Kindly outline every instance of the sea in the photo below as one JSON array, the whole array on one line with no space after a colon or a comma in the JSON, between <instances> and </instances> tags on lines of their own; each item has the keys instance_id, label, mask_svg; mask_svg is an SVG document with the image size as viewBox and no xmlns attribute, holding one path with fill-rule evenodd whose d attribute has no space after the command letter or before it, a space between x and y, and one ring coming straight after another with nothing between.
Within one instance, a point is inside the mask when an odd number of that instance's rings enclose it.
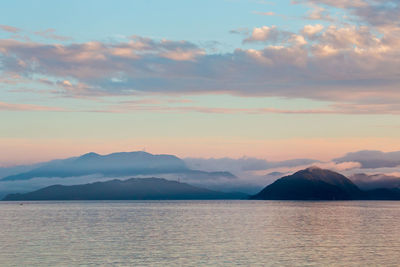
<instances>
[{"instance_id":1,"label":"sea","mask_svg":"<svg viewBox=\"0 0 400 267\"><path fill-rule=\"evenodd\" d=\"M43 202L0 202L0 266L400 266L400 202L372 201L323 202L317 201L239 201L93 201Z\"/></svg>"}]
</instances>

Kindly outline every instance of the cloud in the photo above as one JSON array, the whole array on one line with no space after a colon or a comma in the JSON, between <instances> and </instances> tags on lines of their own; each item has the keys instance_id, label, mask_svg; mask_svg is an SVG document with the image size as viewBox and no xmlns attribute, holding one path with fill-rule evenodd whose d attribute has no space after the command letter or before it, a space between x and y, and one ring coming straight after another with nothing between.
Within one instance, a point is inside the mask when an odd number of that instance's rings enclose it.
<instances>
[{"instance_id":1,"label":"cloud","mask_svg":"<svg viewBox=\"0 0 400 267\"><path fill-rule=\"evenodd\" d=\"M259 42L271 42L276 43L284 40L288 38L289 34L288 32L284 31L278 30L277 26L273 25L271 26L267 26L257 27L253 29L250 35L250 36L243 40L244 43Z\"/></svg>"},{"instance_id":2,"label":"cloud","mask_svg":"<svg viewBox=\"0 0 400 267\"><path fill-rule=\"evenodd\" d=\"M255 186L255 185L263 187L284 176L312 166L331 170L342 173L350 173L357 170L362 165L357 162L344 162L338 163L331 161L326 162L310 159L296 159L280 161L268 161L264 159L256 158L243 157L238 159L230 158L185 158L184 161L189 168L210 171L228 171L236 175L239 179L234 183L246 182ZM217 180L214 184L218 184Z\"/></svg>"},{"instance_id":3,"label":"cloud","mask_svg":"<svg viewBox=\"0 0 400 267\"><path fill-rule=\"evenodd\" d=\"M39 105L25 104L17 104L2 102L0 100L0 110L7 111L65 111L64 109L57 107L52 107Z\"/></svg>"},{"instance_id":4,"label":"cloud","mask_svg":"<svg viewBox=\"0 0 400 267\"><path fill-rule=\"evenodd\" d=\"M259 12L255 11L254 14L265 16L276 16L276 13L274 12L270 12L272 11L268 12Z\"/></svg>"},{"instance_id":5,"label":"cloud","mask_svg":"<svg viewBox=\"0 0 400 267\"><path fill-rule=\"evenodd\" d=\"M308 37L312 37L317 34L321 32L324 28L324 26L320 24L315 24L317 25L305 25L302 31L303 35L307 36Z\"/></svg>"},{"instance_id":6,"label":"cloud","mask_svg":"<svg viewBox=\"0 0 400 267\"><path fill-rule=\"evenodd\" d=\"M307 44L308 43L305 38L301 35L294 34L289 38L288 42L296 46L302 46Z\"/></svg>"},{"instance_id":7,"label":"cloud","mask_svg":"<svg viewBox=\"0 0 400 267\"><path fill-rule=\"evenodd\" d=\"M397 72L400 66L400 58L397 54L395 47L391 47L387 37L377 38L367 28L343 27L345 28L329 27L315 37L317 42L306 44L307 39L300 35L287 34L288 42L285 46L268 46L262 49L236 49L233 53L219 54L205 54L204 50L191 43L180 41L155 41L147 38L133 37L130 42L114 43L93 42L65 45L28 42L6 39L0 40L0 57L2 72L11 75L17 75L29 80L36 75L49 77L53 80L68 81L57 83L62 93L69 96L131 95L138 92L182 95L210 93L224 93L249 96L273 96L295 98L304 98L337 102L333 110L340 113L357 112L357 108L352 108L352 105L381 105L371 109L384 113L396 112L400 109L395 103L382 105L382 101L400 100L400 93L397 89L400 82L400 77ZM254 40L268 39L267 35L252 35Z\"/></svg>"},{"instance_id":8,"label":"cloud","mask_svg":"<svg viewBox=\"0 0 400 267\"><path fill-rule=\"evenodd\" d=\"M138 36L132 36L123 41L104 42L96 41L80 43L57 44L9 39L0 39L0 70L2 77L17 76L33 81L38 81L44 77L54 82L54 92L57 96L94 98L104 96L119 96L141 94L154 94L184 96L195 94L229 94L237 96L249 96L303 98L326 102L326 106L317 110L263 109L215 108L196 106L182 107L134 105L127 109L158 110L163 112L188 111L219 113L243 113L258 114L263 113L314 114L400 114L400 92L398 88L400 81L400 27L398 18L399 4L395 1L348 1L311 0L293 2L311 5L311 11L325 16L328 8L340 9L348 18L338 25L331 21L331 25L309 24L294 33L273 25L265 25L249 29L239 29L231 31L243 35L243 47L224 53L216 53L188 41L159 40ZM36 32L49 37L57 37L53 29ZM123 106L106 108L98 111L121 112ZM10 82L12 79L0 79L0 83Z\"/></svg>"},{"instance_id":9,"label":"cloud","mask_svg":"<svg viewBox=\"0 0 400 267\"><path fill-rule=\"evenodd\" d=\"M125 113L142 110L143 111L152 111L164 113L174 113L195 112L202 113L225 114L246 114L250 115L271 114L336 114L341 112L336 110L322 109L317 109L301 110L295 109L291 110L287 109L265 108L225 108L201 106L171 106L164 103L159 100L155 101L154 100L150 101L124 101L120 104L110 106L103 109L97 110L89 110L93 112L116 113Z\"/></svg>"},{"instance_id":10,"label":"cloud","mask_svg":"<svg viewBox=\"0 0 400 267\"><path fill-rule=\"evenodd\" d=\"M358 111L357 106L339 108L335 108L333 104L331 108L321 109L289 109L267 108L231 108L200 106L189 105L179 106L173 104L188 104L194 102L191 100L173 100L163 101L159 99L142 99L144 100L122 101L119 103L111 105L106 105L102 108L96 109L81 109L80 112L114 113L129 113L139 111L148 111L162 113L185 113L192 112L210 114L244 114L251 115L274 114L302 115L323 114L327 115L336 114L355 114L359 115L376 114L390 114L395 115L400 114L400 110L396 111L392 111L388 108L387 110L383 108L379 109L365 107L365 110L359 109ZM63 85L68 88L69 86ZM63 84L61 81L59 84Z\"/></svg>"},{"instance_id":11,"label":"cloud","mask_svg":"<svg viewBox=\"0 0 400 267\"><path fill-rule=\"evenodd\" d=\"M310 4L317 10L324 10L323 6L332 7L344 10L348 14L352 17L352 19L358 22L368 23L371 25L379 27L391 25L392 26L399 26L400 22L398 19L400 15L400 2L395 0L386 0L382 1L370 0L304 0L302 1L294 1L292 2L298 4L300 3L302 4L306 3Z\"/></svg>"},{"instance_id":12,"label":"cloud","mask_svg":"<svg viewBox=\"0 0 400 267\"><path fill-rule=\"evenodd\" d=\"M334 20L326 9L322 7L318 6L313 6L313 9L309 12L305 18L311 20L319 20L324 21L333 22Z\"/></svg>"},{"instance_id":13,"label":"cloud","mask_svg":"<svg viewBox=\"0 0 400 267\"><path fill-rule=\"evenodd\" d=\"M233 53L221 54L207 54L201 49L191 43L167 41L157 42L149 39L136 37L130 42L113 44L94 42L65 45L53 45L4 39L0 41L0 47L2 70L14 75L19 75L27 78L37 75L45 75L57 80L68 81L73 86L64 86L60 84L67 95L123 95L138 92L175 94L224 93L239 95L297 97L321 100L338 101L342 104L374 104L372 100L378 96L382 99L400 99L400 94L397 88L400 79L397 73L400 63L395 49L384 43L384 40L379 41L366 29L329 27L318 39L319 43L305 46L305 39L299 35L289 35L288 46L268 46L262 49L236 49ZM261 35L253 38L261 40L266 37Z\"/></svg>"},{"instance_id":14,"label":"cloud","mask_svg":"<svg viewBox=\"0 0 400 267\"><path fill-rule=\"evenodd\" d=\"M254 174L272 179L280 178L285 175L291 174L300 170L305 169L311 167L315 167L332 170L346 175L350 174L354 174L355 172L359 172L359 168L361 164L357 162L346 162L338 163L331 161L329 161L305 160L303 162L300 160L294 160L293 164L276 164L273 168L269 169L267 175L265 170L263 171L254 172ZM285 163L284 161L281 163Z\"/></svg>"},{"instance_id":15,"label":"cloud","mask_svg":"<svg viewBox=\"0 0 400 267\"><path fill-rule=\"evenodd\" d=\"M295 159L275 162L262 159L247 157L237 158L239 159L229 158L185 158L184 160L188 167L190 168L209 171L229 171L235 174L239 175L244 172L260 171L277 168L288 167L293 167L307 165L312 164L318 162L317 160L307 159Z\"/></svg>"},{"instance_id":16,"label":"cloud","mask_svg":"<svg viewBox=\"0 0 400 267\"><path fill-rule=\"evenodd\" d=\"M238 28L236 29L230 30L229 33L234 34L241 34L248 35L249 33L250 32L248 28Z\"/></svg>"},{"instance_id":17,"label":"cloud","mask_svg":"<svg viewBox=\"0 0 400 267\"><path fill-rule=\"evenodd\" d=\"M226 171L228 170L232 172L238 172L259 170L263 170L268 168L268 163L266 160L254 158L248 158L244 157L239 159L225 158L211 158L207 159L201 158L185 158L184 160L188 167L194 169L209 171Z\"/></svg>"},{"instance_id":18,"label":"cloud","mask_svg":"<svg viewBox=\"0 0 400 267\"><path fill-rule=\"evenodd\" d=\"M348 153L344 156L339 158L334 159L334 162L339 163L350 161L354 162L358 162L361 164L361 168L369 168L371 169L388 167L390 168L400 166L400 151L390 152L384 152L372 150L363 150L365 151L360 151Z\"/></svg>"},{"instance_id":19,"label":"cloud","mask_svg":"<svg viewBox=\"0 0 400 267\"><path fill-rule=\"evenodd\" d=\"M347 161L345 162L339 162L341 163L333 162L325 162L317 163L313 164L314 166L325 169L328 169L340 172L341 171L346 171L358 168L362 165L358 162Z\"/></svg>"},{"instance_id":20,"label":"cloud","mask_svg":"<svg viewBox=\"0 0 400 267\"><path fill-rule=\"evenodd\" d=\"M7 32L13 33L17 33L21 31L21 29L11 26L7 25L0 25L0 29Z\"/></svg>"},{"instance_id":21,"label":"cloud","mask_svg":"<svg viewBox=\"0 0 400 267\"><path fill-rule=\"evenodd\" d=\"M329 26L324 33L320 36L318 40L321 45L328 45L338 50L338 51L346 49L352 49L356 47L361 50L364 49L382 49L382 45L381 41L372 34L370 28L365 26L355 27L357 26L347 26L339 28L335 26Z\"/></svg>"},{"instance_id":22,"label":"cloud","mask_svg":"<svg viewBox=\"0 0 400 267\"><path fill-rule=\"evenodd\" d=\"M71 37L63 36L55 34L55 29L49 28L51 29L42 30L44 31L39 31L35 32L35 34L44 38L49 39L60 41L68 41L73 39Z\"/></svg>"},{"instance_id":23,"label":"cloud","mask_svg":"<svg viewBox=\"0 0 400 267\"><path fill-rule=\"evenodd\" d=\"M298 0L296 1L292 1L295 3L307 3L318 4L322 4L339 8L344 8L359 7L363 7L368 5L368 1L364 0Z\"/></svg>"},{"instance_id":24,"label":"cloud","mask_svg":"<svg viewBox=\"0 0 400 267\"><path fill-rule=\"evenodd\" d=\"M281 161L268 161L264 159L250 157L234 158L224 157L226 158L185 158L184 161L189 168L213 172L228 171L238 177L234 180L222 179L218 179L209 180L207 184L200 184L203 182L199 181L190 180L190 184L195 182L198 185L204 185L222 190L239 191L246 192L254 194L267 185L273 182L277 179L283 176L292 170L300 170L304 165L308 166L320 161L309 159L296 159ZM274 170L282 170L286 172L271 172Z\"/></svg>"},{"instance_id":25,"label":"cloud","mask_svg":"<svg viewBox=\"0 0 400 267\"><path fill-rule=\"evenodd\" d=\"M400 188L400 177L398 176L389 175L381 174L372 174L358 173L353 175L352 175L348 178L351 180L358 186L362 189L365 190L370 190L380 188Z\"/></svg>"},{"instance_id":26,"label":"cloud","mask_svg":"<svg viewBox=\"0 0 400 267\"><path fill-rule=\"evenodd\" d=\"M361 6L361 7L353 9L353 14L362 20L367 21L371 25L379 27L391 26L395 26L399 27L400 25L399 19L400 13L400 3L397 1L375 1L373 4Z\"/></svg>"}]
</instances>

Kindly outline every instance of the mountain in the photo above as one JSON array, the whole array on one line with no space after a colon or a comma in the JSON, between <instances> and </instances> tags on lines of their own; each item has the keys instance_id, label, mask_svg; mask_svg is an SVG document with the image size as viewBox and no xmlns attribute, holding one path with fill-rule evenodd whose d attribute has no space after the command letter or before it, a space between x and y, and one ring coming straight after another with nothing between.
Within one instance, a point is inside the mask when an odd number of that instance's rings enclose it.
<instances>
[{"instance_id":1,"label":"mountain","mask_svg":"<svg viewBox=\"0 0 400 267\"><path fill-rule=\"evenodd\" d=\"M36 167L33 167L24 172L7 176L1 179L0 181L19 181L28 180L34 178L50 178L59 177L59 178L84 176L91 175L98 175L114 177L149 175L164 175L170 174L174 178L182 178L188 180L227 179L231 179L238 178L231 173L226 171L210 172L197 170L193 170L187 167L184 161L173 155L155 155L141 151L135 152L124 152L114 153L107 155L101 155L91 152L78 157L69 158L61 160L54 160L46 163L42 163Z\"/></svg>"},{"instance_id":2,"label":"mountain","mask_svg":"<svg viewBox=\"0 0 400 267\"><path fill-rule=\"evenodd\" d=\"M244 199L247 195L240 193L225 193L192 186L188 184L159 178L132 178L124 181L116 179L104 182L97 182L88 184L68 186L60 185L52 185L29 193L21 194L9 194L2 200L9 201L36 200L172 200L195 199Z\"/></svg>"},{"instance_id":3,"label":"mountain","mask_svg":"<svg viewBox=\"0 0 400 267\"><path fill-rule=\"evenodd\" d=\"M136 152L123 152L106 155L100 155L92 152L81 156L62 160L51 161L46 164L23 173L7 176L2 179L3 181L26 180L37 177L66 177L81 176L95 174L100 174L106 176L120 176L139 175L185 172L190 171L182 160L172 155L155 155L145 152L140 151Z\"/></svg>"},{"instance_id":4,"label":"mountain","mask_svg":"<svg viewBox=\"0 0 400 267\"><path fill-rule=\"evenodd\" d=\"M43 163L38 163L40 164L26 165L22 165L7 167L0 167L0 179L4 177L10 176L13 175L30 171L43 165Z\"/></svg>"},{"instance_id":5,"label":"mountain","mask_svg":"<svg viewBox=\"0 0 400 267\"><path fill-rule=\"evenodd\" d=\"M348 178L353 181L360 189L365 190L371 190L381 188L391 189L396 188L400 188L400 177L382 174L372 174L370 175L362 173L358 173L353 175Z\"/></svg>"},{"instance_id":6,"label":"mountain","mask_svg":"<svg viewBox=\"0 0 400 267\"><path fill-rule=\"evenodd\" d=\"M400 200L400 189L396 188L379 188L377 189L369 190L365 191L367 200Z\"/></svg>"},{"instance_id":7,"label":"mountain","mask_svg":"<svg viewBox=\"0 0 400 267\"><path fill-rule=\"evenodd\" d=\"M299 171L291 175L279 179L270 185L266 187L259 193L251 197L251 199L278 200L349 200L365 198L365 193L360 190L352 181L340 174L335 172L314 167L312 167Z\"/></svg>"}]
</instances>

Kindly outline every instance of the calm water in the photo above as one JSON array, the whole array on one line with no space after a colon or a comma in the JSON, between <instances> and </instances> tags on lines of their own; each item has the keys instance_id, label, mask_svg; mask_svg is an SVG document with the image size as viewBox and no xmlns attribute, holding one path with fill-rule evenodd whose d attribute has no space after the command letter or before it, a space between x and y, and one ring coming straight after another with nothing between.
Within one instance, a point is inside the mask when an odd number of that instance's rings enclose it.
<instances>
[{"instance_id":1,"label":"calm water","mask_svg":"<svg viewBox=\"0 0 400 267\"><path fill-rule=\"evenodd\" d=\"M25 202L22 206L14 202L0 202L0 266L74 266L78 265L153 266L314 266L398 266L400 262L400 202L303 202L243 201L186 201L146 202Z\"/></svg>"}]
</instances>

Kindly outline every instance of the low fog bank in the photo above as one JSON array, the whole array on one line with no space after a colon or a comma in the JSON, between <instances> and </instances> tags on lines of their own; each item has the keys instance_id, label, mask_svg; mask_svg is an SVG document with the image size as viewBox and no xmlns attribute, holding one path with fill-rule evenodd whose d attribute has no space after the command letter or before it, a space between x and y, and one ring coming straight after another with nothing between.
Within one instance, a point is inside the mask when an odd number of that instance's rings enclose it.
<instances>
[{"instance_id":1,"label":"low fog bank","mask_svg":"<svg viewBox=\"0 0 400 267\"><path fill-rule=\"evenodd\" d=\"M190 158L180 159L174 156L167 156L168 162L172 161L182 167L174 172L150 174L113 175L94 173L80 176L52 177L37 177L26 180L0 181L0 198L9 193L25 193L55 184L68 185L83 184L116 179L124 180L132 177L141 178L155 177L178 181L204 188L226 192L241 192L249 194L254 194L281 177L292 174L297 171L312 166L328 169L341 173L350 179L361 188L367 190L377 188L400 188L399 152L363 151L349 153L342 157L325 162L312 159L294 159L282 161L268 161L264 159L247 157L237 158ZM59 166L57 164L79 160L86 164L88 160L106 159L111 156L119 162L121 157L130 157L124 161L124 166L130 166L130 161L141 162L140 166L152 161L139 161L144 157L160 161L149 153L139 152L117 153L104 156L91 153L78 157L53 161L32 165L0 168L0 178L25 172L43 166Z\"/></svg>"}]
</instances>

